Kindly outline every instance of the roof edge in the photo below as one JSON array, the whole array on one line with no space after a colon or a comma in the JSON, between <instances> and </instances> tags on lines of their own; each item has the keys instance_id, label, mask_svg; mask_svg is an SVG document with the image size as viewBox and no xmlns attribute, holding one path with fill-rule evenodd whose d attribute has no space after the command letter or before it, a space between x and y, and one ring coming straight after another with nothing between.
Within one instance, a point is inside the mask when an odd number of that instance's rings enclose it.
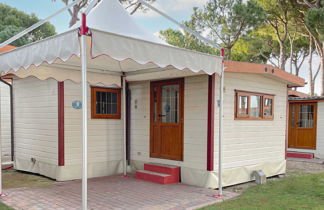
<instances>
[{"instance_id":1,"label":"roof edge","mask_svg":"<svg viewBox=\"0 0 324 210\"><path fill-rule=\"evenodd\" d=\"M267 64L261 64L245 62L233 61L225 61L225 71L227 72L244 73L248 73L265 75L269 75L278 78L278 79L286 81L289 87L304 87L305 85L305 80L302 78L289 73L277 67Z\"/></svg>"}]
</instances>

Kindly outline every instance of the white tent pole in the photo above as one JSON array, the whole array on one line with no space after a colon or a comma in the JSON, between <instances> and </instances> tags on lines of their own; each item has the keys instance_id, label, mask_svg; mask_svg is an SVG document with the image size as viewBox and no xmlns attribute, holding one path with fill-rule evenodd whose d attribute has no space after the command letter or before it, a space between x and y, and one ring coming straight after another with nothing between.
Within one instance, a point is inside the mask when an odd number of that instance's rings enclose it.
<instances>
[{"instance_id":1,"label":"white tent pole","mask_svg":"<svg viewBox=\"0 0 324 210\"><path fill-rule=\"evenodd\" d=\"M127 176L127 165L126 148L126 81L125 76L121 77L123 78L122 83L123 81L123 175L126 176Z\"/></svg>"},{"instance_id":2,"label":"white tent pole","mask_svg":"<svg viewBox=\"0 0 324 210\"><path fill-rule=\"evenodd\" d=\"M82 158L82 208L83 210L87 210L87 198L88 200L87 191L87 181L88 177L87 175L87 171L88 159L87 161L88 153L88 120L87 87L88 89L87 82L87 34L88 30L86 26L86 15L82 13L82 24L80 32L81 36L81 54L82 76L82 153L83 151Z\"/></svg>"},{"instance_id":3,"label":"white tent pole","mask_svg":"<svg viewBox=\"0 0 324 210\"><path fill-rule=\"evenodd\" d=\"M22 31L4 42L0 44L0 48L1 48L15 41L28 33L42 25L47 22L52 18L67 10L77 4L81 2L83 0L76 0L62 9L44 19L34 24L28 28Z\"/></svg>"},{"instance_id":4,"label":"white tent pole","mask_svg":"<svg viewBox=\"0 0 324 210\"><path fill-rule=\"evenodd\" d=\"M2 140L1 135L0 136L0 197L3 196L2 189ZM1 111L1 107L0 109L0 134L1 134L1 125L2 127L1 122L1 113L2 115ZM0 98L1 96L1 90L0 92Z\"/></svg>"},{"instance_id":5,"label":"white tent pole","mask_svg":"<svg viewBox=\"0 0 324 210\"><path fill-rule=\"evenodd\" d=\"M221 48L220 46L208 39L207 39L199 34L199 33L191 29L183 24L180 23L171 17L154 7L150 4L146 2L143 0L137 0L137 1L151 9L159 14L170 21L177 25L184 30L191 34L197 38L214 47L220 50Z\"/></svg>"},{"instance_id":6,"label":"white tent pole","mask_svg":"<svg viewBox=\"0 0 324 210\"><path fill-rule=\"evenodd\" d=\"M218 185L219 196L221 196L223 195L222 176L222 147L223 133L223 129L224 105L224 78L225 74L224 69L224 49L221 49L222 63L222 67L220 81L220 97L219 116L219 162L218 167L219 165L218 172L218 177L219 187Z\"/></svg>"},{"instance_id":7,"label":"white tent pole","mask_svg":"<svg viewBox=\"0 0 324 210\"><path fill-rule=\"evenodd\" d=\"M93 0L87 7L84 12L86 15L93 9L98 2L100 0Z\"/></svg>"}]
</instances>

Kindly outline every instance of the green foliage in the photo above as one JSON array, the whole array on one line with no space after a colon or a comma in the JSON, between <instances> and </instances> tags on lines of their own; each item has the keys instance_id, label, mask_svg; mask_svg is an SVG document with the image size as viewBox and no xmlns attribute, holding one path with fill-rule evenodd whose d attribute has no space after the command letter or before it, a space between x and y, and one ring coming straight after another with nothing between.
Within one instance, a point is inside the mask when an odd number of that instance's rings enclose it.
<instances>
[{"instance_id":1,"label":"green foliage","mask_svg":"<svg viewBox=\"0 0 324 210\"><path fill-rule=\"evenodd\" d=\"M8 39L19 32L29 27L35 23L39 21L35 14L30 15L4 4L0 2L0 43ZM21 46L33 42L37 41L42 39L56 34L54 26L49 23L46 23L13 43L10 45L17 46Z\"/></svg>"},{"instance_id":2,"label":"green foliage","mask_svg":"<svg viewBox=\"0 0 324 210\"><path fill-rule=\"evenodd\" d=\"M166 29L168 30L161 31L160 34L166 41L168 43L174 46L178 46L179 47L197 51L205 53L214 54L219 54L219 52L214 48L206 45L189 34L185 32L183 34L181 31L177 31L172 29Z\"/></svg>"},{"instance_id":3,"label":"green foliage","mask_svg":"<svg viewBox=\"0 0 324 210\"><path fill-rule=\"evenodd\" d=\"M269 209L273 210L290 209L324 209L324 173L320 173L320 174L297 176L275 181L268 181L268 183L264 185L260 185L249 188L240 196L232 200L228 200L218 204L203 208L203 210L229 209Z\"/></svg>"},{"instance_id":4,"label":"green foliage","mask_svg":"<svg viewBox=\"0 0 324 210\"><path fill-rule=\"evenodd\" d=\"M226 59L231 59L232 56L231 51L233 47L240 37L248 33L264 21L264 14L261 8L252 1L249 1L245 3L241 0L209 0L203 9L194 8L194 12L190 21L185 22L185 25L201 33L204 33L211 40L216 43L221 43L222 46L227 49ZM189 34L185 32L177 31L170 29L160 32L163 38L170 44L177 46L208 53L217 54L217 51L206 45Z\"/></svg>"},{"instance_id":5,"label":"green foliage","mask_svg":"<svg viewBox=\"0 0 324 210\"><path fill-rule=\"evenodd\" d=\"M201 9L195 8L194 13L192 17L192 21L195 25L197 30L206 33L208 38L215 42L220 43L227 49L227 59L231 59L231 50L237 41L241 36L246 34L264 21L264 13L261 7L260 7L252 1L248 1L245 3L241 0L211 0Z\"/></svg>"},{"instance_id":6,"label":"green foliage","mask_svg":"<svg viewBox=\"0 0 324 210\"><path fill-rule=\"evenodd\" d=\"M314 34L318 34L319 39L322 41L324 41L324 6L321 8L311 8L307 13L305 19L305 21L308 26Z\"/></svg>"}]
</instances>

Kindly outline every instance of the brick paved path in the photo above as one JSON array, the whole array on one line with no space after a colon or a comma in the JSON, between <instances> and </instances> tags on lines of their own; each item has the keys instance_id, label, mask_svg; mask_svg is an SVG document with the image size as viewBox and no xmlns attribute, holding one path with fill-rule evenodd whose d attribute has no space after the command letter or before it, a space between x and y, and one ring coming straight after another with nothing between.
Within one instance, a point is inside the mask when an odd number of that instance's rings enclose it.
<instances>
[{"instance_id":1,"label":"brick paved path","mask_svg":"<svg viewBox=\"0 0 324 210\"><path fill-rule=\"evenodd\" d=\"M132 178L123 178L119 176L106 177L90 179L88 183L88 187L89 209L145 209L149 210L160 209L193 209L235 197L237 194L226 192L224 199L217 199L212 197L217 191L180 184L162 185L146 182ZM4 191L9 195L0 199L4 203L16 209L33 210L47 209L64 210L81 209L81 181L70 181L68 182L59 182L53 186L45 187L25 188L9 189Z\"/></svg>"}]
</instances>

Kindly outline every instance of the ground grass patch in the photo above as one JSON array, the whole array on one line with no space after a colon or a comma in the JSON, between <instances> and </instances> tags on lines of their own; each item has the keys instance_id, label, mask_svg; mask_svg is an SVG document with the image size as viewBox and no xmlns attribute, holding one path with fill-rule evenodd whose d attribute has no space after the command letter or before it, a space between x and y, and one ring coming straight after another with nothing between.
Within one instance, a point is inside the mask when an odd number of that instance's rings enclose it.
<instances>
[{"instance_id":1,"label":"ground grass patch","mask_svg":"<svg viewBox=\"0 0 324 210\"><path fill-rule=\"evenodd\" d=\"M55 181L47 178L46 177L33 174L25 172L18 171L11 169L12 170L7 170L3 171L3 188L6 189L12 188L29 187L36 187L47 186L51 185L55 183Z\"/></svg>"},{"instance_id":2,"label":"ground grass patch","mask_svg":"<svg viewBox=\"0 0 324 210\"><path fill-rule=\"evenodd\" d=\"M221 203L203 208L203 210L232 209L250 210L257 209L269 209L273 210L280 209L309 209L324 210L324 173L295 176L278 180L269 180L266 184L262 185L253 186L247 189L238 197L234 199L225 201Z\"/></svg>"}]
</instances>

